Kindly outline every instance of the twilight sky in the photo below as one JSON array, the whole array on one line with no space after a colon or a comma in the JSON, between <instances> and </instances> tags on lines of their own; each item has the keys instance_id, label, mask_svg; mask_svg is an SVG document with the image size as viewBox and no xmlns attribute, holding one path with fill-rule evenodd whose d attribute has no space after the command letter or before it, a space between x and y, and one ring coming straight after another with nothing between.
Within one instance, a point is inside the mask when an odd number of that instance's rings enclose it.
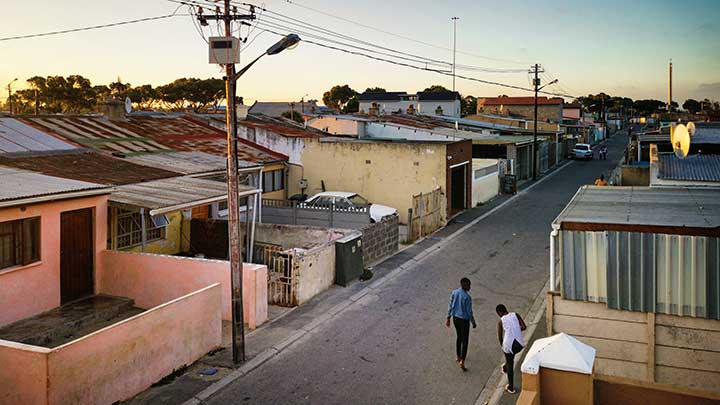
<instances>
[{"instance_id":1,"label":"twilight sky","mask_svg":"<svg viewBox=\"0 0 720 405\"><path fill-rule=\"evenodd\" d=\"M667 89L667 61L672 58L674 66L674 100L681 102L690 97L720 99L720 0L609 0L605 1L525 0L488 1L484 0L366 0L362 2L319 0L293 0L299 4L442 47L452 48L452 16L459 16L457 64L491 68L528 68L533 63L541 63L551 76L561 80L553 90L578 96L603 91L615 95L666 100ZM170 19L42 38L0 41L0 86L18 77L15 88L25 87L24 79L34 76L82 74L96 84L107 84L120 76L125 83L161 85L180 77L223 77L218 67L207 64L207 47L188 16L177 16ZM434 84L453 85L450 77L410 69L337 52L306 43L289 52L263 59L239 81L239 93L249 100L298 100L306 94L315 99L335 84L347 84L359 91L375 85L391 90L413 92ZM4 0L0 17L0 38L100 24L172 13L178 5L165 0L38 0L32 1ZM269 10L386 47L451 62L453 52L423 45L329 17L280 0L263 0ZM458 91L476 96L521 95L519 91L457 79ZM243 50L241 66L279 39L274 34L255 29L250 38L260 33L256 40ZM527 87L528 73L487 73L476 71L457 71L465 75ZM177 13L188 14L184 6Z\"/></svg>"}]
</instances>

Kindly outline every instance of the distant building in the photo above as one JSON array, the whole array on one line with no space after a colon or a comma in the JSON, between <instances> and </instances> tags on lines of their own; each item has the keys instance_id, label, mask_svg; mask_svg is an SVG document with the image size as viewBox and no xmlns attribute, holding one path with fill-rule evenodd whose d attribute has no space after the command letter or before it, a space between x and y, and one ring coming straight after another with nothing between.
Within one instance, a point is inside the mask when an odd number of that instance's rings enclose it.
<instances>
[{"instance_id":1,"label":"distant building","mask_svg":"<svg viewBox=\"0 0 720 405\"><path fill-rule=\"evenodd\" d=\"M534 97L516 97L500 96L502 97L484 98L477 98L477 114L496 114L510 116L516 116L528 118L534 118ZM564 115L563 110L563 106L564 102L562 98L556 98L538 97L538 121L554 123L561 123Z\"/></svg>"},{"instance_id":2,"label":"distant building","mask_svg":"<svg viewBox=\"0 0 720 405\"><path fill-rule=\"evenodd\" d=\"M438 115L456 117L460 117L460 96L458 92L444 91L439 92L419 92L415 94L409 94L405 92L364 92L358 96L360 111L372 115L384 115L396 113L416 113L426 115Z\"/></svg>"},{"instance_id":3,"label":"distant building","mask_svg":"<svg viewBox=\"0 0 720 405\"><path fill-rule=\"evenodd\" d=\"M290 111L295 111L301 114L312 114L321 112L317 104L317 100L308 100L306 101L272 102L265 102L257 101L249 108L249 113L254 114L261 114L270 117L278 118L282 116L283 113Z\"/></svg>"}]
</instances>

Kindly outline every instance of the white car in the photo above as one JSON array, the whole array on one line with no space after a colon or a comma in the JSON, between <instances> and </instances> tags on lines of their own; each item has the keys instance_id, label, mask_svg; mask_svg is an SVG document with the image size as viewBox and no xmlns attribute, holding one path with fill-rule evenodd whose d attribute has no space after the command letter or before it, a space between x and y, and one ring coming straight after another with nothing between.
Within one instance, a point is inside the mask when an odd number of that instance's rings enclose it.
<instances>
[{"instance_id":1,"label":"white car","mask_svg":"<svg viewBox=\"0 0 720 405\"><path fill-rule=\"evenodd\" d=\"M378 222L387 216L397 214L397 210L394 208L378 204L371 203L366 199L356 193L336 191L328 191L316 194L308 199L303 203L310 207L329 207L333 206L341 209L343 208L356 207L360 208L369 206L370 216L374 222Z\"/></svg>"},{"instance_id":2,"label":"white car","mask_svg":"<svg viewBox=\"0 0 720 405\"><path fill-rule=\"evenodd\" d=\"M592 148L589 144L583 144L579 143L574 146L572 153L572 157L575 159L585 159L592 160L594 156Z\"/></svg>"}]
</instances>

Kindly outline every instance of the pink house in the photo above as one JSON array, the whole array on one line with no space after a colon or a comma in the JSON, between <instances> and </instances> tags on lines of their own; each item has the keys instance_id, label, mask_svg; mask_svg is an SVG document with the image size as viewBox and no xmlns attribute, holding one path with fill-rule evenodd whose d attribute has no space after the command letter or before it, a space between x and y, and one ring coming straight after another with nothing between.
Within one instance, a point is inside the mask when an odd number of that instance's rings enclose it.
<instances>
[{"instance_id":1,"label":"pink house","mask_svg":"<svg viewBox=\"0 0 720 405\"><path fill-rule=\"evenodd\" d=\"M107 225L108 197L113 189L103 185L54 177L0 166L0 313L0 327L8 328L29 317L37 316L62 305L75 303L92 295L125 297L134 301L139 313L54 347L48 347L0 339L0 404L111 403L129 398L180 367L191 363L222 344L222 321L230 319L230 278L228 262L107 250ZM243 268L245 316L251 328L267 320L267 269L263 266L246 264Z\"/></svg>"}]
</instances>

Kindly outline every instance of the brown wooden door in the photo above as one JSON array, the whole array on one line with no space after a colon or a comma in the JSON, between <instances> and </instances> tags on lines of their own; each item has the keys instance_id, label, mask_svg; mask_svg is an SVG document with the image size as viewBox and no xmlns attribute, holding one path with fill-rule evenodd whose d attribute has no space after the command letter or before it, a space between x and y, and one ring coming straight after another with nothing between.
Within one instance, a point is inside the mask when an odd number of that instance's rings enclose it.
<instances>
[{"instance_id":1,"label":"brown wooden door","mask_svg":"<svg viewBox=\"0 0 720 405\"><path fill-rule=\"evenodd\" d=\"M64 303L93 294L93 264L94 260L93 235L93 209L82 209L61 213L61 230L60 237L61 251L60 258L61 288L61 302Z\"/></svg>"}]
</instances>

